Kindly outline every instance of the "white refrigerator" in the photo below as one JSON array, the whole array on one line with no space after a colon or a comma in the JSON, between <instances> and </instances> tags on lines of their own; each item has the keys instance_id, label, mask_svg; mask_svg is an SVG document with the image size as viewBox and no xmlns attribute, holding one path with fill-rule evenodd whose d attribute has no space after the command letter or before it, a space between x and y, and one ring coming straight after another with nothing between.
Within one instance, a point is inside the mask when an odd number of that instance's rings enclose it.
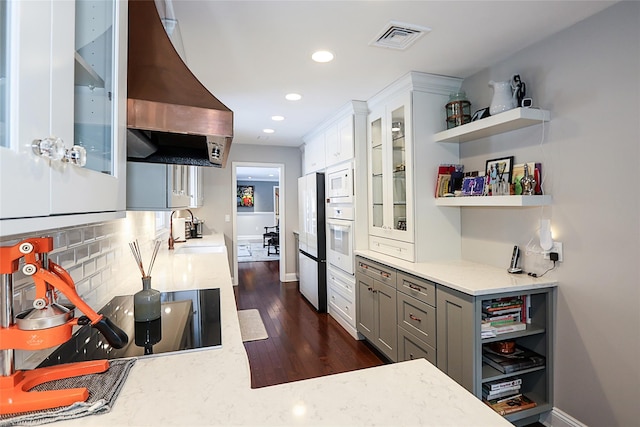
<instances>
[{"instance_id":1,"label":"white refrigerator","mask_svg":"<svg viewBox=\"0 0 640 427\"><path fill-rule=\"evenodd\" d=\"M326 235L325 212L325 178L323 173L312 173L298 179L299 227L299 288L302 295L320 312L327 312L326 258Z\"/></svg>"}]
</instances>

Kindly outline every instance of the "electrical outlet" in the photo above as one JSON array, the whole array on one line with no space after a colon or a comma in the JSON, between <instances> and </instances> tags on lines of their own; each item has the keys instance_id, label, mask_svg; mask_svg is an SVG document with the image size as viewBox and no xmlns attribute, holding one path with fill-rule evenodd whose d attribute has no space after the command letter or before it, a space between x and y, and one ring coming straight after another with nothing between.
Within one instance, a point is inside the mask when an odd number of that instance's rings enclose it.
<instances>
[{"instance_id":1,"label":"electrical outlet","mask_svg":"<svg viewBox=\"0 0 640 427\"><path fill-rule=\"evenodd\" d=\"M562 243L560 242L555 242L554 240L552 248L548 251L543 252L543 258L549 260L550 258L550 252L556 252L558 255L558 262L562 262L563 260L563 250Z\"/></svg>"}]
</instances>

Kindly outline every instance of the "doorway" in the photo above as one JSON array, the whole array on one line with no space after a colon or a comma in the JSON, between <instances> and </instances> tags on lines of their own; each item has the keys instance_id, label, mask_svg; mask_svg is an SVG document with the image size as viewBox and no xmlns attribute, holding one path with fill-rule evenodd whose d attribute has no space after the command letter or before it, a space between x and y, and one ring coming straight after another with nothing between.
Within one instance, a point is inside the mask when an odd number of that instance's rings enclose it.
<instances>
[{"instance_id":1,"label":"doorway","mask_svg":"<svg viewBox=\"0 0 640 427\"><path fill-rule=\"evenodd\" d=\"M279 261L279 275L281 281L285 281L286 271L285 223L284 196L285 192L284 183L284 164L247 162L232 162L233 200L233 272L234 284L237 285L238 269L238 263L246 261Z\"/></svg>"}]
</instances>

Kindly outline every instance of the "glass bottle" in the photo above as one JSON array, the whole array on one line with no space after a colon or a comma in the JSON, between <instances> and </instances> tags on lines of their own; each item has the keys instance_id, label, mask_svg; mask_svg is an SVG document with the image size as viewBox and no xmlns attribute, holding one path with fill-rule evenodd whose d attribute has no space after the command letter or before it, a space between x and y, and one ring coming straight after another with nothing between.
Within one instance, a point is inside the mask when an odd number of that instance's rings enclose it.
<instances>
[{"instance_id":1,"label":"glass bottle","mask_svg":"<svg viewBox=\"0 0 640 427\"><path fill-rule=\"evenodd\" d=\"M146 276L142 278L143 289L134 295L134 318L136 322L156 320L161 317L161 312L160 291L151 288L151 276Z\"/></svg>"}]
</instances>

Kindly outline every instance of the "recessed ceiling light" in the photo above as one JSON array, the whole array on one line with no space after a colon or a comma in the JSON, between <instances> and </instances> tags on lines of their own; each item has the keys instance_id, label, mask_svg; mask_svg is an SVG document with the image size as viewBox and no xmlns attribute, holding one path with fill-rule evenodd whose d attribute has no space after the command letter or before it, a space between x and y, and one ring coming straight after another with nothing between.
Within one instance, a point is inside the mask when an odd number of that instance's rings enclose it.
<instances>
[{"instance_id":1,"label":"recessed ceiling light","mask_svg":"<svg viewBox=\"0 0 640 427\"><path fill-rule=\"evenodd\" d=\"M285 116L275 115L270 118L274 121L282 121L286 118L283 117Z\"/></svg>"},{"instance_id":2,"label":"recessed ceiling light","mask_svg":"<svg viewBox=\"0 0 640 427\"><path fill-rule=\"evenodd\" d=\"M334 57L333 53L326 51L320 50L322 51L317 51L312 54L312 58L315 62L324 63L332 61Z\"/></svg>"},{"instance_id":3,"label":"recessed ceiling light","mask_svg":"<svg viewBox=\"0 0 640 427\"><path fill-rule=\"evenodd\" d=\"M290 93L285 96L285 98L288 100L293 101L297 101L301 99L303 97L299 94L295 93Z\"/></svg>"},{"instance_id":4,"label":"recessed ceiling light","mask_svg":"<svg viewBox=\"0 0 640 427\"><path fill-rule=\"evenodd\" d=\"M275 132L273 129L265 128L267 129L263 129L263 132L269 134L271 134Z\"/></svg>"}]
</instances>

